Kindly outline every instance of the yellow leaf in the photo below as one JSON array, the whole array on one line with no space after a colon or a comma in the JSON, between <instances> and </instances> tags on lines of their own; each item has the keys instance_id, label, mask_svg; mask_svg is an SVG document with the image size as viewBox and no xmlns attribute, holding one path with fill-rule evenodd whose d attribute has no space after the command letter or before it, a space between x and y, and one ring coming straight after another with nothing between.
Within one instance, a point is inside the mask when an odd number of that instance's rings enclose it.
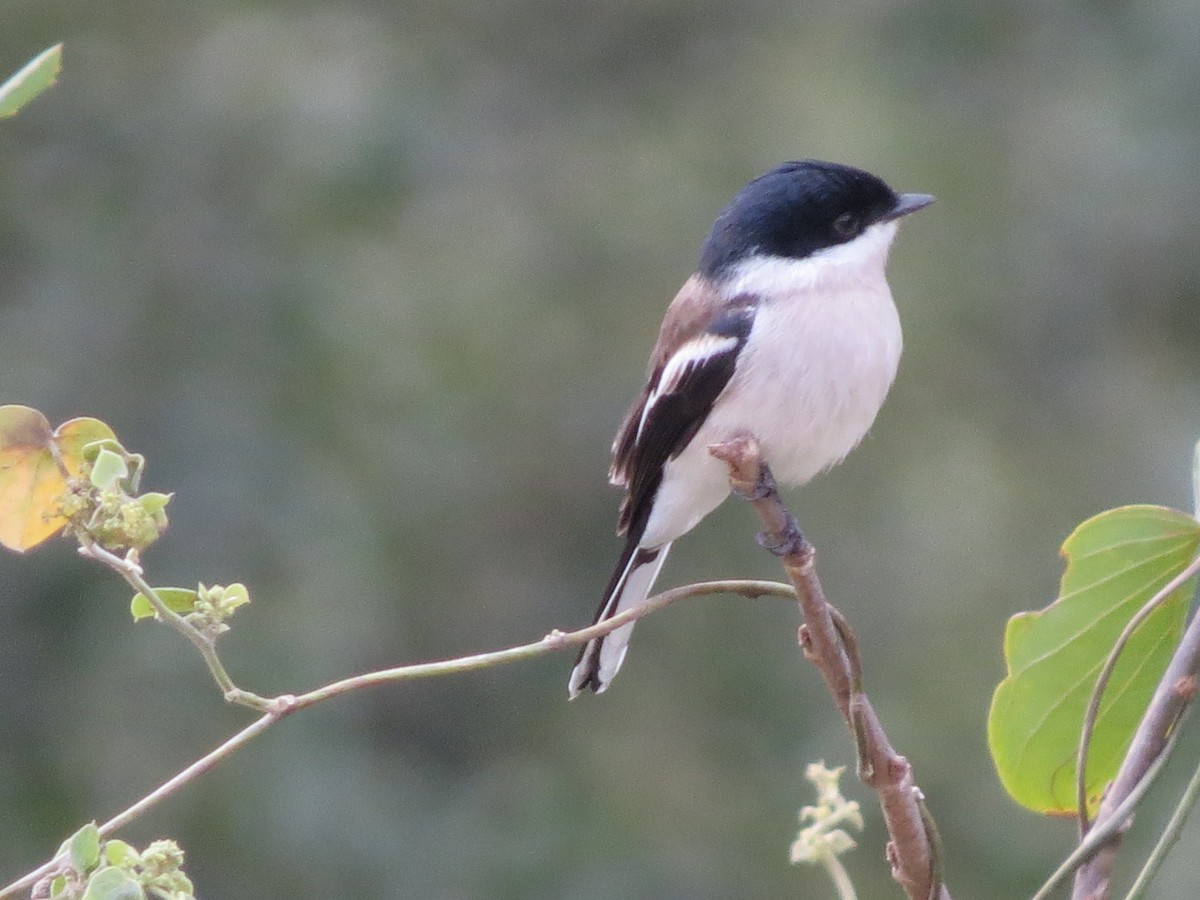
<instances>
[{"instance_id":1,"label":"yellow leaf","mask_svg":"<svg viewBox=\"0 0 1200 900\"><path fill-rule=\"evenodd\" d=\"M0 406L0 544L20 553L33 548L58 532L68 521L61 508L67 489L64 467L70 477L80 476L85 462L84 449L90 443L116 437L108 425L94 418L74 418L52 431L49 423L39 411L24 406Z\"/></svg>"},{"instance_id":2,"label":"yellow leaf","mask_svg":"<svg viewBox=\"0 0 1200 900\"><path fill-rule=\"evenodd\" d=\"M24 406L0 406L0 544L21 553L41 543L62 528L66 521L60 510L60 501L66 490L66 481L54 459L51 447L54 436L49 423L40 412Z\"/></svg>"}]
</instances>

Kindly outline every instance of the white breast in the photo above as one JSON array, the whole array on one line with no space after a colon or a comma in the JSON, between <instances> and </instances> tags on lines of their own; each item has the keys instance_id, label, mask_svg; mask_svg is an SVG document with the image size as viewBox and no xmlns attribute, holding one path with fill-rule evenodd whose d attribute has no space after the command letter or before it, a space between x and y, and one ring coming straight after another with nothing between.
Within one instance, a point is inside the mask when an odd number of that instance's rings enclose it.
<instances>
[{"instance_id":1,"label":"white breast","mask_svg":"<svg viewBox=\"0 0 1200 900\"><path fill-rule=\"evenodd\" d=\"M872 227L857 240L806 260L756 260L728 284L729 296L748 293L773 299L760 306L734 375L694 440L667 466L642 545L654 547L682 535L719 504L728 493L727 469L707 453L708 446L748 432L756 436L778 481L798 486L844 458L864 437L882 405L897 372L902 346L900 323L884 273L887 251L895 232L895 222Z\"/></svg>"},{"instance_id":2,"label":"white breast","mask_svg":"<svg viewBox=\"0 0 1200 900\"><path fill-rule=\"evenodd\" d=\"M754 403L720 406L715 409L706 443L723 440L742 430L754 434L762 445L766 460L780 482L802 485L818 473L842 460L864 437L882 405L896 374L901 351L900 323L886 283L881 277L877 283L837 292L820 292L795 302L761 309L728 394L756 397Z\"/></svg>"}]
</instances>

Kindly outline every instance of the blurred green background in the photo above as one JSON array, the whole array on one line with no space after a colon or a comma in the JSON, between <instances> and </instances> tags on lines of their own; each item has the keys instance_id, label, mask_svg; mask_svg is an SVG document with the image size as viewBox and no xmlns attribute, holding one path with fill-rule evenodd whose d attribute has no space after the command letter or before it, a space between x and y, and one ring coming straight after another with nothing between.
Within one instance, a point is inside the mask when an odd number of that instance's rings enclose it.
<instances>
[{"instance_id":1,"label":"blurred green background","mask_svg":"<svg viewBox=\"0 0 1200 900\"><path fill-rule=\"evenodd\" d=\"M984 726L1007 616L1051 599L1061 571L1056 548L1078 520L1122 502L1190 505L1189 463L1200 412L1200 5L1181 2L878 2L434 0L316 3L19 0L0 12L0 69L7 75L54 41L66 41L62 82L0 130L0 402L33 404L55 421L94 414L150 460L148 488L176 492L170 530L146 561L158 584L246 581L254 597L222 644L234 678L260 693L299 691L359 670L516 644L589 621L615 555L616 494L604 481L610 437L639 383L662 309L693 265L707 225L739 185L784 159L812 156L857 164L940 202L902 228L891 270L908 342L898 382L870 437L845 465L789 499L819 551L825 586L859 631L872 696L899 749L911 758L940 825L955 897L1027 896L1073 842L1073 825L1026 815L1004 796L985 753ZM677 606L641 624L623 674L606 696L565 702L570 654L458 678L362 693L289 720L126 831L129 841L178 837L203 898L763 898L832 896L823 874L787 866L807 760L853 765L853 748L816 675L797 655L791 605L715 599ZM220 701L194 651L166 629L130 624L124 585L57 542L26 558L0 557L0 882L29 870L84 820L111 816L249 720ZM751 511L729 503L676 548L661 584L780 573L754 542ZM872 795L850 781L871 822L848 864L864 898L899 896L882 859L884 836ZM1196 896L1200 830L1188 830L1152 896ZM1144 849L1161 806L1138 821L1125 859Z\"/></svg>"}]
</instances>

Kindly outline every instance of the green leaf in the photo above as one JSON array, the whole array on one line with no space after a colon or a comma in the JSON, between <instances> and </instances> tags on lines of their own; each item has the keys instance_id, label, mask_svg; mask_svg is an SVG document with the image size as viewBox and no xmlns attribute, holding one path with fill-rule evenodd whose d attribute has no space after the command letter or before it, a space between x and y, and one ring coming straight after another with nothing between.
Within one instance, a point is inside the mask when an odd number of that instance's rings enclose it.
<instances>
[{"instance_id":1,"label":"green leaf","mask_svg":"<svg viewBox=\"0 0 1200 900\"><path fill-rule=\"evenodd\" d=\"M85 873L91 870L98 864L100 855L98 827L94 821L86 825L69 838L67 843L72 867L78 872Z\"/></svg>"},{"instance_id":2,"label":"green leaf","mask_svg":"<svg viewBox=\"0 0 1200 900\"><path fill-rule=\"evenodd\" d=\"M102 491L111 490L118 486L119 482L128 477L129 471L128 465L123 457L110 449L104 448L97 453L90 477L93 484Z\"/></svg>"},{"instance_id":3,"label":"green leaf","mask_svg":"<svg viewBox=\"0 0 1200 900\"><path fill-rule=\"evenodd\" d=\"M107 863L112 866L127 868L135 864L140 860L136 851L130 844L118 839L113 839L106 842L103 849L104 857Z\"/></svg>"},{"instance_id":4,"label":"green leaf","mask_svg":"<svg viewBox=\"0 0 1200 900\"><path fill-rule=\"evenodd\" d=\"M1182 512L1155 506L1128 506L1104 512L1081 524L1061 547L1067 562L1058 599L1043 610L1013 615L1006 628L1004 648L1008 674L995 691L988 723L989 746L1002 783L1017 802L1038 813L1073 816L1075 809L1076 756L1084 714L1100 670L1123 628L1140 608L1191 562L1200 547L1200 522ZM1195 578L1174 592L1137 628L1116 666L1100 706L1087 761L1087 791L1093 811L1103 788L1115 775L1145 708L1180 638Z\"/></svg>"},{"instance_id":5,"label":"green leaf","mask_svg":"<svg viewBox=\"0 0 1200 900\"><path fill-rule=\"evenodd\" d=\"M153 492L148 492L137 497L137 502L142 506L144 510L152 516L162 512L173 497L173 494Z\"/></svg>"},{"instance_id":6,"label":"green leaf","mask_svg":"<svg viewBox=\"0 0 1200 900\"><path fill-rule=\"evenodd\" d=\"M108 866L97 871L88 881L82 900L146 900L144 892L134 877L124 870L113 866Z\"/></svg>"},{"instance_id":7,"label":"green leaf","mask_svg":"<svg viewBox=\"0 0 1200 900\"><path fill-rule=\"evenodd\" d=\"M241 606L249 603L250 599L248 594L248 590L244 584L240 583L234 583L224 588L221 601L221 608L223 612L229 613Z\"/></svg>"},{"instance_id":8,"label":"green leaf","mask_svg":"<svg viewBox=\"0 0 1200 900\"><path fill-rule=\"evenodd\" d=\"M61 43L47 49L32 60L0 86L0 118L12 116L35 97L54 84L61 69L62 45Z\"/></svg>"},{"instance_id":9,"label":"green leaf","mask_svg":"<svg viewBox=\"0 0 1200 900\"><path fill-rule=\"evenodd\" d=\"M50 894L51 900L58 900L62 897L67 886L67 880L65 875L59 875L52 880L50 886Z\"/></svg>"},{"instance_id":10,"label":"green leaf","mask_svg":"<svg viewBox=\"0 0 1200 900\"><path fill-rule=\"evenodd\" d=\"M167 587L158 587L153 590L169 609L182 615L191 612L198 598L197 591L190 589ZM138 593L132 598L130 611L135 621L154 617L155 611L149 599L143 593Z\"/></svg>"}]
</instances>

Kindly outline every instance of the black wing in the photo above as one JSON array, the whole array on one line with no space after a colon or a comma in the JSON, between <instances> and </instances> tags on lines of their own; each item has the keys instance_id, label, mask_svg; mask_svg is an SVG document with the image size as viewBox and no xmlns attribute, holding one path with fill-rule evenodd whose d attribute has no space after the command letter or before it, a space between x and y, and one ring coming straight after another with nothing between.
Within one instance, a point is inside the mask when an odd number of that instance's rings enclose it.
<instances>
[{"instance_id":1,"label":"black wing","mask_svg":"<svg viewBox=\"0 0 1200 900\"><path fill-rule=\"evenodd\" d=\"M617 533L640 535L648 517L667 462L679 455L695 435L734 374L737 359L752 328L754 309L749 305L740 305L722 312L705 329L684 342L654 370L641 400L630 412L614 445L613 482L626 486L627 494L621 508Z\"/></svg>"}]
</instances>

